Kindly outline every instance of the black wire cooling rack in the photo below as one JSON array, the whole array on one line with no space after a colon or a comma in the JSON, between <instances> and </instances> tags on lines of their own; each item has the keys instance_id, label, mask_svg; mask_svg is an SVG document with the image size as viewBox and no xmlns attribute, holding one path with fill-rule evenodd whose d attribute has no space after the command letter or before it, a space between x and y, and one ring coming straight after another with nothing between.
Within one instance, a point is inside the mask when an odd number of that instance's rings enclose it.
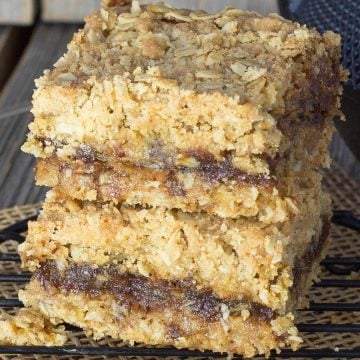
<instances>
[{"instance_id":1,"label":"black wire cooling rack","mask_svg":"<svg viewBox=\"0 0 360 360\"><path fill-rule=\"evenodd\" d=\"M147 347L111 346L102 346L60 346L55 347L35 346L0 346L0 356L5 355L46 355L69 356L97 356L112 357L120 356L143 357L173 357L184 358L188 357L209 358L217 358L224 357L224 354L207 351L204 352L184 349ZM332 288L360 288L360 280L344 279L338 278L360 270L360 257L327 257L321 264L333 275L337 278L328 278L320 280L314 287ZM304 348L294 352L289 349L282 350L281 354L274 354L273 357L284 359L295 358L307 359L334 358L360 359L360 347L352 349L326 349ZM342 324L301 323L296 325L302 333L360 333L360 324L347 323ZM309 308L300 311L324 312L328 311L345 312L360 312L360 302L353 303L333 302L311 302ZM24 241L23 233L27 230L28 221L36 219L35 215L7 227L0 232L0 245L8 240L14 240L19 243ZM332 222L337 225L346 227L360 232L360 220L353 216L352 212L346 211L335 211L332 218ZM14 273L0 274L0 283L25 283L29 281L31 274L27 273L18 274ZM14 298L0 298L0 308L19 308L23 306L19 300ZM15 253L0 253L0 262L20 262L19 254ZM80 331L76 327L67 326L68 331Z\"/></svg>"}]
</instances>

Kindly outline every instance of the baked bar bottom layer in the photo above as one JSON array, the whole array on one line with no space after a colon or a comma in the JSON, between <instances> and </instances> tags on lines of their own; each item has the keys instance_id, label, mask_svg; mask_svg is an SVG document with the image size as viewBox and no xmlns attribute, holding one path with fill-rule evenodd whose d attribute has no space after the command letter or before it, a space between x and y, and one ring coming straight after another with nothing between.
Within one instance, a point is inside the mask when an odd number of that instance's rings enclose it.
<instances>
[{"instance_id":1,"label":"baked bar bottom layer","mask_svg":"<svg viewBox=\"0 0 360 360\"><path fill-rule=\"evenodd\" d=\"M320 262L324 256L328 242L328 223L324 223L321 233L313 238L302 257L296 260L294 270L294 285L288 291L291 300L288 304L288 311L282 315L266 306L244 299L221 299L208 290L198 290L191 280L181 281L152 280L140 275L122 272L115 266L98 266L94 264L68 264L52 261L43 264L35 271L27 288L19 293L20 300L34 312L39 312L55 325L65 322L83 328L88 335L98 339L108 336L127 341L132 345L136 342L152 345L172 345L178 348L189 348L236 353L249 357L259 354L268 354L270 350L290 346L296 350L302 341L294 324L294 310L305 303L305 293L317 275Z\"/></svg>"},{"instance_id":2,"label":"baked bar bottom layer","mask_svg":"<svg viewBox=\"0 0 360 360\"><path fill-rule=\"evenodd\" d=\"M236 169L219 164L196 171L191 171L187 168L172 170L159 170L139 167L118 163L114 167L98 162L89 163L77 160L70 162L64 162L54 157L47 159L39 159L37 164L36 173L37 184L56 187L58 192L62 192L64 197L69 196L77 199L104 202L110 201L116 204L124 202L129 205L155 206L178 209L189 212L197 212L201 211L223 217L256 217L259 221L270 223L285 221L295 214L306 192L320 184L320 175L313 171L302 170L301 175L283 171L283 177L277 181L272 177L264 175L236 174Z\"/></svg>"},{"instance_id":3,"label":"baked bar bottom layer","mask_svg":"<svg viewBox=\"0 0 360 360\"><path fill-rule=\"evenodd\" d=\"M275 309L284 309L288 298L288 288L292 286L292 269L295 259L302 256L315 239L319 237L323 227L327 223L330 206L328 196L321 192L308 198L299 214L286 223L270 225L260 223L253 219L226 219L201 213L190 214L175 210L121 206L116 207L112 204L100 204L63 199L60 194L50 191L38 220L29 224L29 231L26 241L18 247L24 266L33 271L41 264L49 260L54 260L66 263L91 263L103 266L114 264L126 272L142 275L146 277L174 280L193 278L199 288L210 288L221 298L236 297L241 295Z\"/></svg>"},{"instance_id":4,"label":"baked bar bottom layer","mask_svg":"<svg viewBox=\"0 0 360 360\"><path fill-rule=\"evenodd\" d=\"M283 316L278 316L268 309L239 303L223 302L210 295L197 293L189 290L187 294L181 290L151 287L145 285L140 278L133 277L125 286L118 277L118 282L111 283L112 289L99 291L99 287L85 290L89 283L84 282L84 277L65 278L63 283L57 283L54 279L56 272L40 276L38 271L34 276L26 290L20 292L20 298L26 306L40 312L56 324L64 322L83 328L87 334L99 339L105 336L128 341L132 344L138 342L150 345L172 345L178 348L188 348L236 353L252 356L258 353L262 354L267 353L272 349L278 349L287 345L297 348L301 341L293 324L293 315L289 313ZM98 280L98 286L102 285L104 280Z\"/></svg>"},{"instance_id":5,"label":"baked bar bottom layer","mask_svg":"<svg viewBox=\"0 0 360 360\"><path fill-rule=\"evenodd\" d=\"M189 348L236 353L249 357L259 354L268 354L270 350L290 346L296 350L302 341L294 324L294 315L290 312L280 316L270 308L244 300L219 299L209 291L197 291L191 282L170 282L162 280L154 281L127 273L121 273L115 268L81 264L72 264L64 268L52 260L36 270L26 290L20 292L20 298L26 306L48 318L55 324L66 322L84 329L87 334L98 339L106 336L127 341L131 344L139 342L149 345L172 345L178 348ZM304 293L317 275L319 264L325 253L327 243L328 227L324 226L322 234L309 246L302 259L298 259L295 278L296 282L291 291L292 304L288 307L294 309L304 304Z\"/></svg>"}]
</instances>

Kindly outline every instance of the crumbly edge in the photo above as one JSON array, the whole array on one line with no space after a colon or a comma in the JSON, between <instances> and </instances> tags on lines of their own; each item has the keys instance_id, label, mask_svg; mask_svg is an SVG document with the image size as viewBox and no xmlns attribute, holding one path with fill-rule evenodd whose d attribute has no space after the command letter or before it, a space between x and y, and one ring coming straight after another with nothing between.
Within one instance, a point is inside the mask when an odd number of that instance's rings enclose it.
<instances>
[{"instance_id":1,"label":"crumbly edge","mask_svg":"<svg viewBox=\"0 0 360 360\"><path fill-rule=\"evenodd\" d=\"M68 338L63 325L52 324L48 317L33 309L20 309L16 315L11 316L6 314L0 317L0 345L11 345L20 346L31 345L60 346L64 344Z\"/></svg>"},{"instance_id":2,"label":"crumbly edge","mask_svg":"<svg viewBox=\"0 0 360 360\"><path fill-rule=\"evenodd\" d=\"M37 281L32 280L26 290L22 290L19 295L24 304L41 313L56 323L63 321L84 329L87 334L98 339L109 336L115 339L121 339L133 344L139 342L149 345L172 345L178 348L187 348L244 354L248 358L258 353L267 355L271 349L278 349L286 345L291 345L295 350L301 342L296 329L293 324L293 315L289 314L276 318L270 322L266 321L253 321L247 312L237 316L229 315L226 307L222 308L223 313L222 320L214 323L206 322L183 311L183 309L167 308L159 312L144 312L140 310L126 311L119 302L115 301L111 296L102 296L98 298L89 298L81 294L66 294L62 292L46 292Z\"/></svg>"}]
</instances>

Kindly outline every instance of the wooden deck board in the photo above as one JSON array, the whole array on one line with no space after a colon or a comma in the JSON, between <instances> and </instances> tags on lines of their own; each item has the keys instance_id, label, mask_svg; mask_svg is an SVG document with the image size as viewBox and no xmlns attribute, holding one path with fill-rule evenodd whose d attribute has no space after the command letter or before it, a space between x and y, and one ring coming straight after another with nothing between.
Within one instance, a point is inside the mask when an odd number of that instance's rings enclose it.
<instances>
[{"instance_id":1,"label":"wooden deck board","mask_svg":"<svg viewBox=\"0 0 360 360\"><path fill-rule=\"evenodd\" d=\"M31 34L32 28L28 27L0 26L0 89L0 91L9 77L17 62L20 57L22 52L28 41Z\"/></svg>"},{"instance_id":2,"label":"wooden deck board","mask_svg":"<svg viewBox=\"0 0 360 360\"><path fill-rule=\"evenodd\" d=\"M35 186L33 169L34 165L34 158L21 152L20 148L24 141L27 131L28 124L33 118L28 111L19 115L0 119L0 132L1 136L0 145L0 208L4 208L19 204L33 203L42 199L46 189ZM9 79L0 96L0 114L6 111L21 107L30 103L34 85L34 79L41 75L44 69L49 68L64 52L67 44L77 27L72 25L49 25L41 24L36 27L19 63Z\"/></svg>"},{"instance_id":3,"label":"wooden deck board","mask_svg":"<svg viewBox=\"0 0 360 360\"><path fill-rule=\"evenodd\" d=\"M13 24L30 25L34 22L38 8L36 0L0 0L0 24Z\"/></svg>"}]
</instances>

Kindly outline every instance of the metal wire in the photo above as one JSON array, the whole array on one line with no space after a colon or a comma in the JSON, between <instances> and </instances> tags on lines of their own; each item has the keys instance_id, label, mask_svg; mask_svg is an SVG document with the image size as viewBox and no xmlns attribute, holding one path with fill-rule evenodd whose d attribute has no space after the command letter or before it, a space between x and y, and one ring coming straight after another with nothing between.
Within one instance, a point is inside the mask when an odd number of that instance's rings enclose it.
<instances>
[{"instance_id":1,"label":"metal wire","mask_svg":"<svg viewBox=\"0 0 360 360\"><path fill-rule=\"evenodd\" d=\"M81 355L86 356L130 356L153 357L171 357L169 356L184 357L217 358L226 357L226 354L216 353L208 351L203 351L205 352L184 349L164 348L118 347L77 347L71 346L53 347L31 346L2 346L0 348L4 354L35 355L54 355L77 356ZM275 354L276 358L288 359L291 358L309 358L313 359L326 358L360 358L360 350L341 350L321 349L317 350L313 349L302 349L295 352L285 348L280 354ZM235 356L234 359L243 359L239 356Z\"/></svg>"},{"instance_id":2,"label":"metal wire","mask_svg":"<svg viewBox=\"0 0 360 360\"><path fill-rule=\"evenodd\" d=\"M0 346L0 355L5 354L11 355L15 354L22 355L95 356L120 356L167 357L171 356L182 357L199 357L203 358L210 357L215 358L224 357L224 354L207 351L203 352L193 350L169 348L121 347L109 347L101 346L95 347L73 346L50 347L40 346ZM287 359L292 358L309 358L313 359L326 358L360 358L360 348L339 350L327 349L301 349L295 352L289 349L285 349L279 354L272 354L277 358ZM328 257L322 263L333 275L345 275L360 269L360 257ZM360 324L302 324L297 324L299 331L307 333L360 333ZM303 311L321 312L326 311L360 312L360 303L319 303L311 302L308 308L298 310ZM25 241L22 233L26 231L28 221L37 218L32 216L0 231L0 244L8 240L14 240L19 243ZM360 231L360 220L354 217L350 211L335 211L332 219L333 223L355 230ZM318 287L360 288L360 280L353 280L331 278L323 279L313 286ZM27 283L32 275L26 272L21 274L0 274L0 282L13 283ZM0 298L0 308L19 308L24 306L18 299L8 299ZM2 253L0 257L0 261L21 261L17 253ZM67 331L79 331L80 329L67 325Z\"/></svg>"}]
</instances>

